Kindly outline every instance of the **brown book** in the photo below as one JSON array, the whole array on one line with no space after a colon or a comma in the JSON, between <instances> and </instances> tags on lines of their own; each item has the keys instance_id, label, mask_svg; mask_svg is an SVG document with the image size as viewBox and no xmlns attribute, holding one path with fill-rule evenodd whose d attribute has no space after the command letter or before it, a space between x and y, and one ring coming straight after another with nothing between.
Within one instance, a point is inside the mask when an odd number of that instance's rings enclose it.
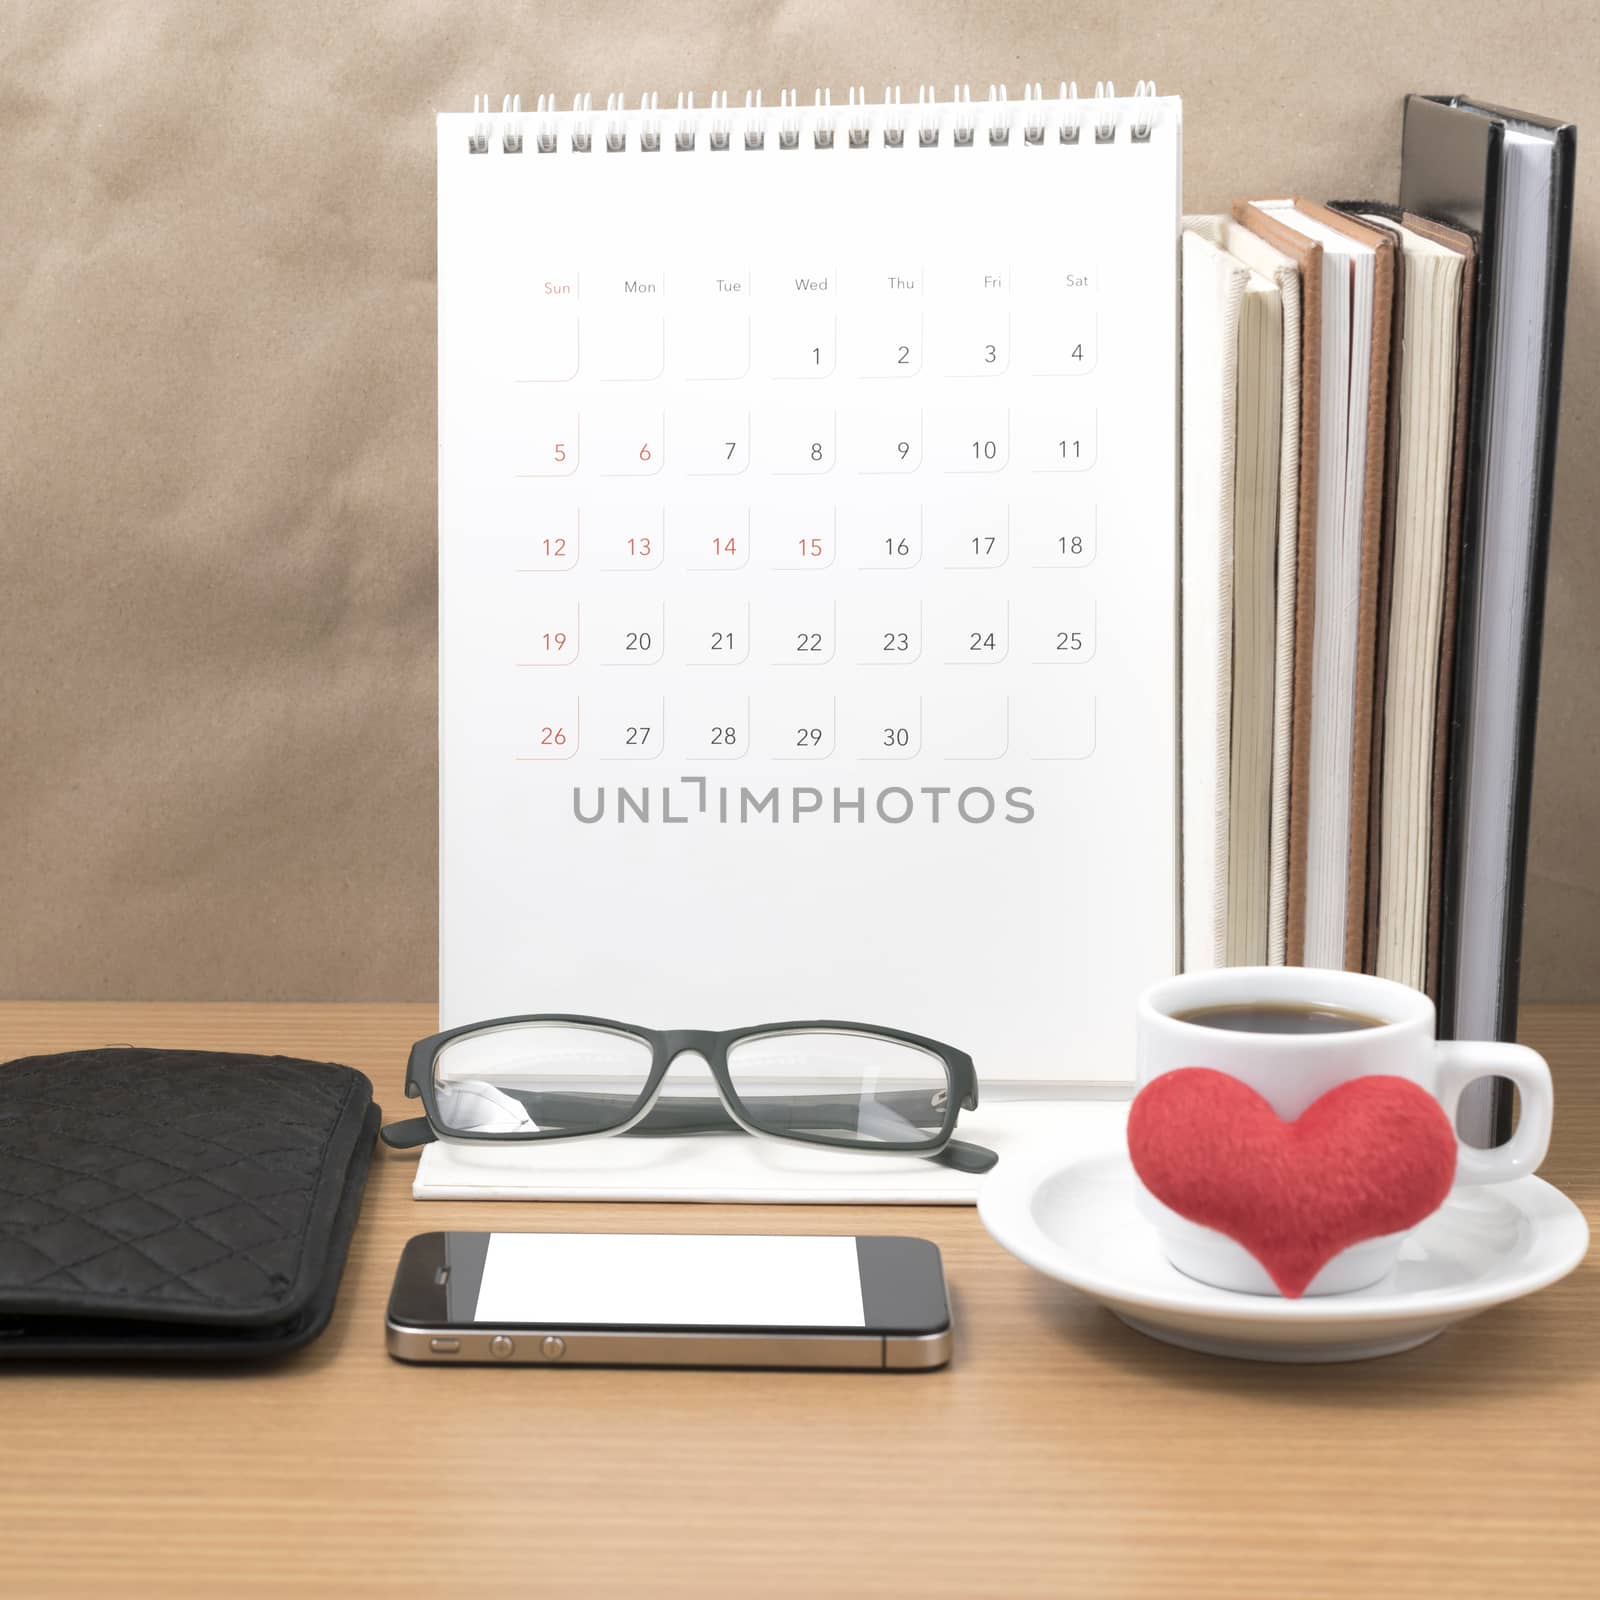
<instances>
[{"instance_id":1,"label":"brown book","mask_svg":"<svg viewBox=\"0 0 1600 1600\"><path fill-rule=\"evenodd\" d=\"M1390 343L1393 323L1394 247L1391 237L1318 203L1298 198L1285 201L1249 200L1235 203L1238 220L1302 263L1305 352L1303 363L1301 573L1297 604L1293 779L1291 795L1289 961L1360 968L1364 957L1376 627L1380 564ZM1345 531L1356 557L1350 594L1335 593L1336 573L1317 584L1318 568L1326 565L1326 542L1343 523L1328 527L1318 508L1335 487L1321 481L1331 467L1322 448L1323 422L1335 428L1339 420L1321 404L1339 374L1325 369L1321 351L1329 274L1334 268L1339 236L1353 241L1373 257L1370 325L1351 330L1371 351L1364 416L1359 423L1364 452L1359 521ZM1340 684L1324 705L1315 704L1319 599L1338 613L1321 621L1324 629L1338 627L1345 608L1354 605L1353 655L1347 662L1328 659L1333 634L1321 641L1325 669L1348 675L1349 689ZM1342 792L1314 794L1312 746L1323 718L1328 719L1337 751L1345 745L1344 697L1350 693L1347 770L1329 771L1323 783L1349 785ZM1330 808L1343 823L1342 841L1327 846L1316 818ZM1311 851L1318 844L1333 853L1314 864ZM1328 875L1342 873L1342 885Z\"/></svg>"},{"instance_id":2,"label":"brown book","mask_svg":"<svg viewBox=\"0 0 1600 1600\"><path fill-rule=\"evenodd\" d=\"M1369 820L1366 970L1434 991L1456 612L1469 414L1474 246L1471 236L1377 201L1336 202L1336 209L1393 235L1397 252L1390 376L1389 424L1374 688L1373 763ZM1459 303L1452 307L1446 348L1438 348L1437 297L1442 286L1414 247L1417 238L1460 260ZM1387 680L1398 671L1399 748L1390 753L1384 716L1397 708ZM1428 686L1426 720L1419 728L1406 685ZM1420 863L1384 859L1390 851L1414 851ZM1408 325L1408 303L1416 294L1416 325ZM1431 584L1423 581L1433 559L1439 562ZM1442 394L1434 377L1445 359ZM1441 433L1434 408L1446 405ZM1424 607L1437 605L1430 630ZM1409 258L1403 229L1415 236ZM1433 506L1442 523L1429 526ZM1422 484L1442 496L1417 493Z\"/></svg>"},{"instance_id":3,"label":"brown book","mask_svg":"<svg viewBox=\"0 0 1600 1600\"><path fill-rule=\"evenodd\" d=\"M1379 542L1379 568L1374 631L1374 658L1369 778L1367 797L1368 813L1362 971L1376 973L1380 905L1384 730L1387 678L1390 653L1389 632L1394 584L1396 500L1401 453L1397 443L1405 321L1405 280L1401 234L1397 223L1382 216L1377 205L1359 202L1332 202L1332 209L1387 236L1395 248L1395 265L1387 378L1388 396L1385 429L1385 461Z\"/></svg>"}]
</instances>

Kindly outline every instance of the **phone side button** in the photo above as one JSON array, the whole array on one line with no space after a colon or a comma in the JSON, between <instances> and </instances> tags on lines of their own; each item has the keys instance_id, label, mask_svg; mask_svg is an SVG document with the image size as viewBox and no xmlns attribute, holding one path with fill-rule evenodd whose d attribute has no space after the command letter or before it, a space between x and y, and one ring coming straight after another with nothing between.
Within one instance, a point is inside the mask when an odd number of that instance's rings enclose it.
<instances>
[{"instance_id":1,"label":"phone side button","mask_svg":"<svg viewBox=\"0 0 1600 1600\"><path fill-rule=\"evenodd\" d=\"M429 1348L431 1352L441 1354L457 1354L461 1348L459 1339L453 1338L434 1337L429 1340Z\"/></svg>"},{"instance_id":2,"label":"phone side button","mask_svg":"<svg viewBox=\"0 0 1600 1600\"><path fill-rule=\"evenodd\" d=\"M504 1359L509 1357L513 1354L515 1347L514 1342L508 1337L504 1335L496 1335L489 1340L488 1348L491 1355L498 1359Z\"/></svg>"},{"instance_id":3,"label":"phone side button","mask_svg":"<svg viewBox=\"0 0 1600 1600\"><path fill-rule=\"evenodd\" d=\"M566 1343L561 1337L552 1335L544 1337L539 1347L542 1358L549 1361L558 1361L563 1357L566 1351Z\"/></svg>"}]
</instances>

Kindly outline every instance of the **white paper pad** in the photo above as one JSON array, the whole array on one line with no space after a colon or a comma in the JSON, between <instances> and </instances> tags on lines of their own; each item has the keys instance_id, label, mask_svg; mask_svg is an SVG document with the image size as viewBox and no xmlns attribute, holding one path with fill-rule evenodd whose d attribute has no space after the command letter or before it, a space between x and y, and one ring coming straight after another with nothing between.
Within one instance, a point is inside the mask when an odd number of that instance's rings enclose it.
<instances>
[{"instance_id":1,"label":"white paper pad","mask_svg":"<svg viewBox=\"0 0 1600 1600\"><path fill-rule=\"evenodd\" d=\"M739 1135L674 1138L607 1138L540 1147L438 1142L424 1148L413 1184L414 1199L437 1199L844 1204L972 1204L984 1179L919 1158L834 1152ZM989 1103L961 1117L957 1136L997 1151L1003 1165L1055 1150L1064 1157L1101 1150L1120 1141L1127 1116L1127 1100L1077 1099Z\"/></svg>"}]
</instances>

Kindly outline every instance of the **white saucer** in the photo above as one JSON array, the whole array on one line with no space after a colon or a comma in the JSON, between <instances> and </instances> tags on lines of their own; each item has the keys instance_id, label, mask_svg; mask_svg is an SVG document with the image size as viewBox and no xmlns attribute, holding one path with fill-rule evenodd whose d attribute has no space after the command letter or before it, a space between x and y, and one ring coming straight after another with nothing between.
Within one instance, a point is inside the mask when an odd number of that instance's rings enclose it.
<instances>
[{"instance_id":1,"label":"white saucer","mask_svg":"<svg viewBox=\"0 0 1600 1600\"><path fill-rule=\"evenodd\" d=\"M1395 1269L1380 1283L1352 1293L1293 1300L1219 1290L1184 1276L1167 1262L1153 1230L1135 1208L1135 1178L1125 1151L1008 1170L1003 1162L979 1192L979 1217L998 1243L1029 1265L1101 1302L1130 1327L1159 1340L1213 1355L1283 1362L1349 1361L1397 1353L1422 1344L1455 1323L1549 1285L1574 1270L1588 1246L1588 1225L1573 1201L1535 1176L1500 1185L1459 1190L1406 1241Z\"/></svg>"}]
</instances>

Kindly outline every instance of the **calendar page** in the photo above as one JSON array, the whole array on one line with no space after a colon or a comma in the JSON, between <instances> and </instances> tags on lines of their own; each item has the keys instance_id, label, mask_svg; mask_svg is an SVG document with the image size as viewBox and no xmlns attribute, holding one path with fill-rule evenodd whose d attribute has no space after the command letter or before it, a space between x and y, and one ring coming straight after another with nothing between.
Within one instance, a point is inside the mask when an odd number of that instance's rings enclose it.
<instances>
[{"instance_id":1,"label":"calendar page","mask_svg":"<svg viewBox=\"0 0 1600 1600\"><path fill-rule=\"evenodd\" d=\"M1180 194L1177 100L982 103L442 117L438 118L442 1024L553 1010L666 1027L718 1028L781 1019L861 1020L928 1034L969 1051L991 1090L1130 1080L1134 997L1175 964L1176 257Z\"/></svg>"}]
</instances>

